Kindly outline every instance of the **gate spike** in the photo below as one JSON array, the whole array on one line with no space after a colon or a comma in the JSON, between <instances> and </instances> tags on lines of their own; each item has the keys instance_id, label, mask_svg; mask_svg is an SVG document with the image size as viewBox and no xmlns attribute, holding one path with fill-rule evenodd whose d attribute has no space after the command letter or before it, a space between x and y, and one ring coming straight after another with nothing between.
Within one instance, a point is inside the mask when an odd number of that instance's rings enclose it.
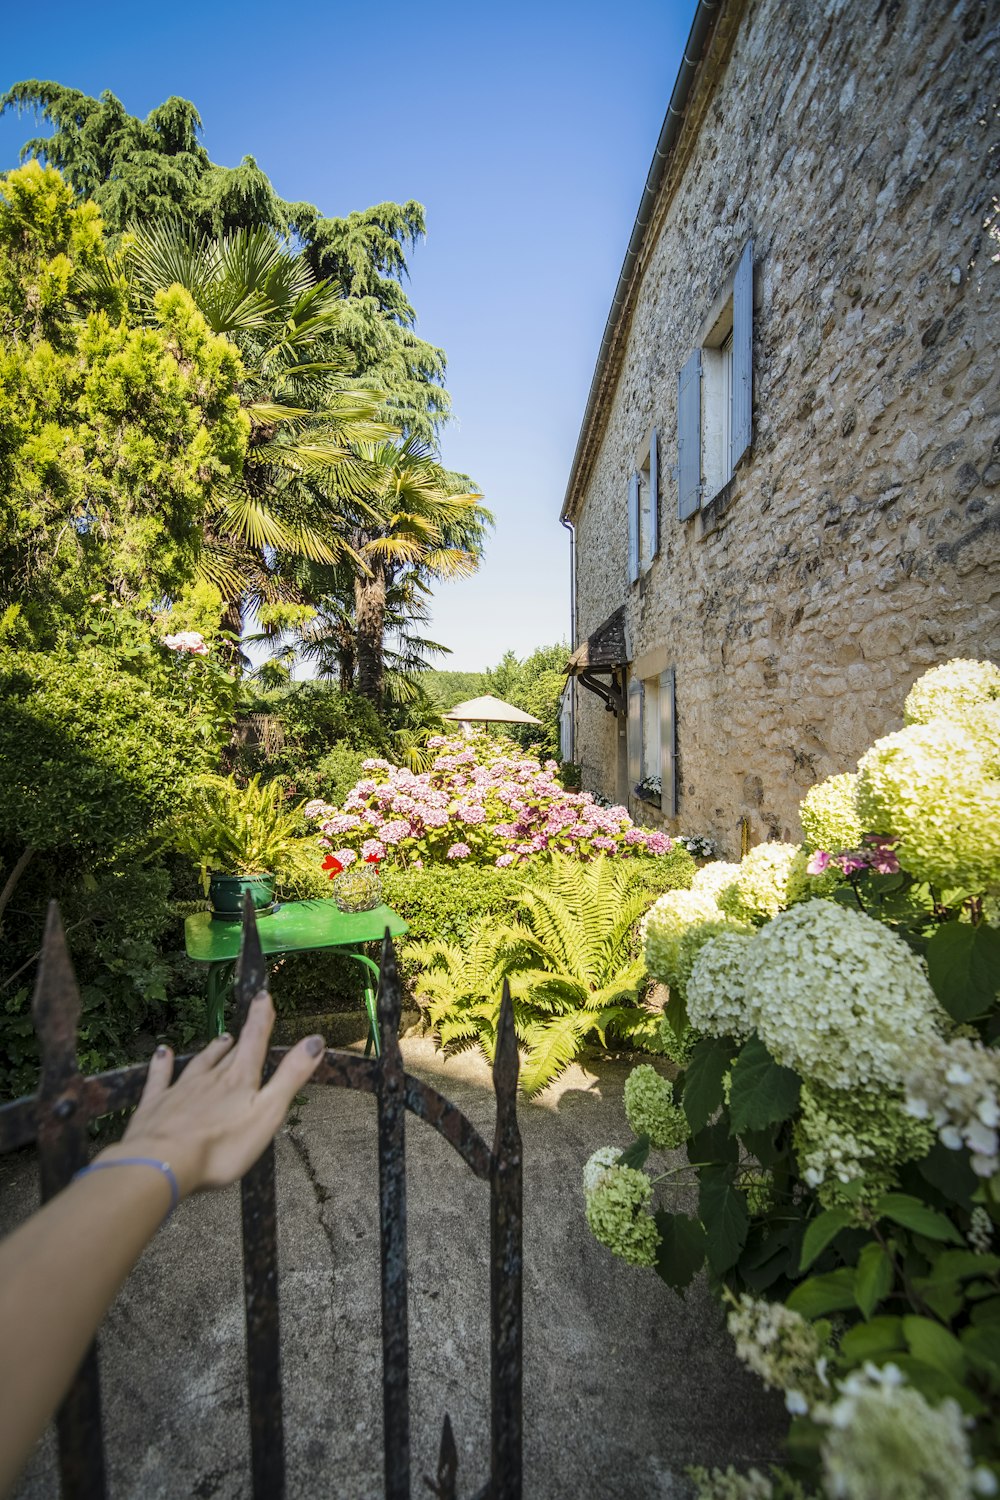
<instances>
[{"instance_id":1,"label":"gate spike","mask_svg":"<svg viewBox=\"0 0 1000 1500\"><path fill-rule=\"evenodd\" d=\"M377 1003L377 1012L383 1050L391 1043L398 1047L398 1034L401 1011L401 993L395 952L389 929L385 928L380 959L380 976Z\"/></svg>"},{"instance_id":2,"label":"gate spike","mask_svg":"<svg viewBox=\"0 0 1000 1500\"><path fill-rule=\"evenodd\" d=\"M514 1021L514 1012L509 984L505 979L499 1012L493 1068L494 1088L499 1101L513 1098L519 1074L519 1061Z\"/></svg>"},{"instance_id":3,"label":"gate spike","mask_svg":"<svg viewBox=\"0 0 1000 1500\"><path fill-rule=\"evenodd\" d=\"M267 988L268 980L267 966L264 958L251 894L248 890L244 895L243 918L241 945L236 967L234 992L238 1025L242 1029L250 1002L259 991Z\"/></svg>"},{"instance_id":4,"label":"gate spike","mask_svg":"<svg viewBox=\"0 0 1000 1500\"><path fill-rule=\"evenodd\" d=\"M57 1091L76 1070L77 1031L81 1009L81 999L65 936L58 903L53 899L49 904L39 966L32 1003L34 1023L39 1041L42 1065L41 1091L46 1092L46 1079L51 1090Z\"/></svg>"}]
</instances>

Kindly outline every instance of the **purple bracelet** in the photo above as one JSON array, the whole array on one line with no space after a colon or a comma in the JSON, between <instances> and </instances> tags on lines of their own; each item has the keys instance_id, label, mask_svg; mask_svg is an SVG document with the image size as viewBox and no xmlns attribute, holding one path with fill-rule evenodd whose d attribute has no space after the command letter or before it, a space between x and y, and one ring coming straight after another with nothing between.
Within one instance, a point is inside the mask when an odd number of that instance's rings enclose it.
<instances>
[{"instance_id":1,"label":"purple bracelet","mask_svg":"<svg viewBox=\"0 0 1000 1500\"><path fill-rule=\"evenodd\" d=\"M157 1159L145 1157L131 1157L94 1161L77 1172L71 1180L76 1181L93 1172L121 1166L143 1165L156 1169L168 1180L171 1193L171 1204L165 1219L169 1217L177 1206L180 1198L179 1186L173 1170L167 1162Z\"/></svg>"}]
</instances>

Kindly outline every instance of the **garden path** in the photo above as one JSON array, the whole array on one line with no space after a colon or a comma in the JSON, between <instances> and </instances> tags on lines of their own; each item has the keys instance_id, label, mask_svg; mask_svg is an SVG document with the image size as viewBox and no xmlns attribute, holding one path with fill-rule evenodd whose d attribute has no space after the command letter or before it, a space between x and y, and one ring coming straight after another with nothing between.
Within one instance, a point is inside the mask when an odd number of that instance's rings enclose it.
<instances>
[{"instance_id":1,"label":"garden path","mask_svg":"<svg viewBox=\"0 0 1000 1500\"><path fill-rule=\"evenodd\" d=\"M614 1497L647 1500L687 1495L684 1464L760 1460L776 1450L782 1410L737 1364L714 1304L698 1286L682 1301L651 1274L624 1266L594 1242L583 1219L581 1165L598 1145L628 1142L621 1094L631 1061L602 1059L591 1071L574 1065L540 1101L519 1106L525 1164L525 1494L538 1500ZM313 1089L277 1142L289 1497L366 1500L380 1493L381 1435L376 1134L373 1100L338 1089ZM103 1374L113 1496L157 1500L234 1500L247 1494L238 1205L236 1189L185 1202L150 1247L112 1311L103 1336ZM425 1492L419 1476L433 1471L443 1411L450 1411L458 1444L460 1493L470 1495L485 1477L488 1436L488 1206L486 1190L432 1131L407 1117L414 1496ZM441 1088L491 1139L494 1105L488 1071L477 1053L443 1059L424 1038L406 1038L402 1044L407 1068ZM33 1206L33 1171L26 1161L4 1168L0 1229L10 1228ZM56 1494L50 1438L40 1447L17 1493L19 1500L36 1500Z\"/></svg>"}]
</instances>

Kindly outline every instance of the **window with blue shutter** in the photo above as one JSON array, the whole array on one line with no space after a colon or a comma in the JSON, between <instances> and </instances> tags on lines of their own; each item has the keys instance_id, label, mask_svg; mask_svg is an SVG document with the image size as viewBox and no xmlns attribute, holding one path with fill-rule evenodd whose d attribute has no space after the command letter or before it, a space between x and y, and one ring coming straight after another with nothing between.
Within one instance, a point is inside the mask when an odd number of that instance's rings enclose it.
<instances>
[{"instance_id":1,"label":"window with blue shutter","mask_svg":"<svg viewBox=\"0 0 1000 1500\"><path fill-rule=\"evenodd\" d=\"M750 447L752 435L752 356L753 334L753 246L752 241L745 246L735 273L733 297L732 364L732 406L730 426L730 475L735 469L736 465Z\"/></svg>"},{"instance_id":2,"label":"window with blue shutter","mask_svg":"<svg viewBox=\"0 0 1000 1500\"><path fill-rule=\"evenodd\" d=\"M638 472L633 472L629 481L628 500L628 579L630 584L638 581L640 568L640 484Z\"/></svg>"},{"instance_id":3,"label":"window with blue shutter","mask_svg":"<svg viewBox=\"0 0 1000 1500\"><path fill-rule=\"evenodd\" d=\"M627 730L627 752L629 791L630 797L642 778L642 752L643 686L641 680L631 678L628 685L626 726Z\"/></svg>"},{"instance_id":4,"label":"window with blue shutter","mask_svg":"<svg viewBox=\"0 0 1000 1500\"><path fill-rule=\"evenodd\" d=\"M650 562L659 554L659 496L657 431L654 426L650 438L648 468L649 502L648 559Z\"/></svg>"},{"instance_id":5,"label":"window with blue shutter","mask_svg":"<svg viewBox=\"0 0 1000 1500\"><path fill-rule=\"evenodd\" d=\"M696 349L688 359L678 377L678 516L684 521L698 510L701 496L701 349Z\"/></svg>"},{"instance_id":6,"label":"window with blue shutter","mask_svg":"<svg viewBox=\"0 0 1000 1500\"><path fill-rule=\"evenodd\" d=\"M661 800L660 804L662 812L672 817L677 815L676 735L675 668L669 668L659 675L659 711Z\"/></svg>"}]
</instances>

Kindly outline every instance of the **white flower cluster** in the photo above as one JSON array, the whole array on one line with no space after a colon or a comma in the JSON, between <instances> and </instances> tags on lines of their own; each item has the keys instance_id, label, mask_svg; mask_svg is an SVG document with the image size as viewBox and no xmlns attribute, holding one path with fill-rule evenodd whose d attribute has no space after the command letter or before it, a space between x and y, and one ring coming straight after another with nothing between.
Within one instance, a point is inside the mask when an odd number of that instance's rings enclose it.
<instances>
[{"instance_id":1,"label":"white flower cluster","mask_svg":"<svg viewBox=\"0 0 1000 1500\"><path fill-rule=\"evenodd\" d=\"M812 900L779 914L748 944L745 990L749 1022L777 1061L835 1089L900 1084L914 1051L935 1039L942 1014L920 961L904 941L885 925L830 901Z\"/></svg>"},{"instance_id":2,"label":"white flower cluster","mask_svg":"<svg viewBox=\"0 0 1000 1500\"><path fill-rule=\"evenodd\" d=\"M799 813L806 845L811 850L839 851L854 849L860 845L865 831L861 823L856 807L857 773L845 773L831 777L812 786L800 804Z\"/></svg>"},{"instance_id":3,"label":"white flower cluster","mask_svg":"<svg viewBox=\"0 0 1000 1500\"><path fill-rule=\"evenodd\" d=\"M934 1037L908 1071L905 1081L907 1111L917 1119L930 1119L937 1130L939 1139L946 1147L956 1150L966 1147L971 1151L970 1164L974 1172L982 1178L992 1178L1000 1169L1000 1051L965 1038L957 1038L949 1042Z\"/></svg>"},{"instance_id":4,"label":"white flower cluster","mask_svg":"<svg viewBox=\"0 0 1000 1500\"><path fill-rule=\"evenodd\" d=\"M828 1391L826 1349L815 1326L781 1303L770 1303L743 1293L728 1313L727 1325L735 1344L736 1355L744 1365L758 1375L767 1388L784 1391L788 1411L803 1414Z\"/></svg>"},{"instance_id":5,"label":"white flower cluster","mask_svg":"<svg viewBox=\"0 0 1000 1500\"><path fill-rule=\"evenodd\" d=\"M640 935L644 944L645 961L648 972L661 982L676 986L679 981L679 946L681 938L688 929L706 922L720 920L719 909L712 895L706 892L681 889L668 891L658 899L646 914L640 926Z\"/></svg>"},{"instance_id":6,"label":"white flower cluster","mask_svg":"<svg viewBox=\"0 0 1000 1500\"><path fill-rule=\"evenodd\" d=\"M675 1149L683 1145L690 1135L690 1128L684 1110L674 1102L672 1086L668 1080L660 1075L651 1064L641 1064L631 1071L624 1087L624 1104L629 1125L636 1135L647 1135L653 1147L660 1150Z\"/></svg>"},{"instance_id":7,"label":"white flower cluster","mask_svg":"<svg viewBox=\"0 0 1000 1500\"><path fill-rule=\"evenodd\" d=\"M740 863L738 877L719 894L719 905L724 912L740 920L761 923L774 917L793 900L805 882L805 861L798 845L775 842L769 842L753 847Z\"/></svg>"},{"instance_id":8,"label":"white flower cluster","mask_svg":"<svg viewBox=\"0 0 1000 1500\"><path fill-rule=\"evenodd\" d=\"M695 1500L811 1500L804 1488L782 1471L772 1469L772 1477L768 1477L754 1466L743 1475L730 1466L725 1470L693 1467L685 1471L696 1487Z\"/></svg>"},{"instance_id":9,"label":"white flower cluster","mask_svg":"<svg viewBox=\"0 0 1000 1500\"><path fill-rule=\"evenodd\" d=\"M967 1240L970 1246L975 1253L984 1255L989 1253L992 1247L994 1228L993 1222L987 1210L978 1204L972 1210L970 1218L970 1224L967 1234Z\"/></svg>"},{"instance_id":10,"label":"white flower cluster","mask_svg":"<svg viewBox=\"0 0 1000 1500\"><path fill-rule=\"evenodd\" d=\"M946 717L960 722L967 710L987 701L1000 699L1000 668L991 662L966 659L954 659L925 673L911 688L904 705L904 723L909 724L925 724L938 717Z\"/></svg>"},{"instance_id":11,"label":"white flower cluster","mask_svg":"<svg viewBox=\"0 0 1000 1500\"><path fill-rule=\"evenodd\" d=\"M709 1035L744 1039L753 1028L749 1017L745 989L745 984L750 947L756 939L747 933L732 931L713 936L701 949L693 963L687 989L687 1005L689 1021L695 1029Z\"/></svg>"},{"instance_id":12,"label":"white flower cluster","mask_svg":"<svg viewBox=\"0 0 1000 1500\"><path fill-rule=\"evenodd\" d=\"M821 1447L824 1490L830 1500L965 1500L997 1494L997 1481L988 1469L974 1465L959 1404L948 1398L933 1408L920 1392L909 1386L896 1365L875 1366L868 1363L838 1385L838 1398L828 1406L815 1408L811 1416L828 1429Z\"/></svg>"},{"instance_id":13,"label":"white flower cluster","mask_svg":"<svg viewBox=\"0 0 1000 1500\"><path fill-rule=\"evenodd\" d=\"M600 1183L608 1169L616 1165L622 1154L618 1148L608 1146L599 1148L593 1153L586 1163L583 1169L583 1185L585 1193L592 1192Z\"/></svg>"},{"instance_id":14,"label":"white flower cluster","mask_svg":"<svg viewBox=\"0 0 1000 1500\"><path fill-rule=\"evenodd\" d=\"M816 1190L823 1207L850 1206L854 1209L870 1203L896 1183L895 1169L904 1162L925 1156L933 1144L933 1130L904 1111L902 1098L893 1091L832 1090L815 1083L806 1083L801 1091L801 1112L794 1129L794 1148L805 1181ZM849 1200L838 1187L864 1179L862 1196L852 1195Z\"/></svg>"},{"instance_id":15,"label":"white flower cluster","mask_svg":"<svg viewBox=\"0 0 1000 1500\"><path fill-rule=\"evenodd\" d=\"M705 865L694 873L690 890L709 895L717 902L722 891L736 882L740 874L740 864L718 860Z\"/></svg>"},{"instance_id":16,"label":"white flower cluster","mask_svg":"<svg viewBox=\"0 0 1000 1500\"><path fill-rule=\"evenodd\" d=\"M618 1165L617 1161L601 1169L595 1185L585 1192L585 1211L588 1225L596 1240L628 1263L640 1266L654 1266L661 1237L648 1207L652 1196L652 1182L646 1173L634 1168Z\"/></svg>"},{"instance_id":17,"label":"white flower cluster","mask_svg":"<svg viewBox=\"0 0 1000 1500\"><path fill-rule=\"evenodd\" d=\"M1000 765L988 741L975 738L965 726L940 718L926 725L915 724L877 741L859 762L858 808L863 822L873 831L892 836L900 867L934 886L962 886L976 893L1000 887Z\"/></svg>"}]
</instances>

